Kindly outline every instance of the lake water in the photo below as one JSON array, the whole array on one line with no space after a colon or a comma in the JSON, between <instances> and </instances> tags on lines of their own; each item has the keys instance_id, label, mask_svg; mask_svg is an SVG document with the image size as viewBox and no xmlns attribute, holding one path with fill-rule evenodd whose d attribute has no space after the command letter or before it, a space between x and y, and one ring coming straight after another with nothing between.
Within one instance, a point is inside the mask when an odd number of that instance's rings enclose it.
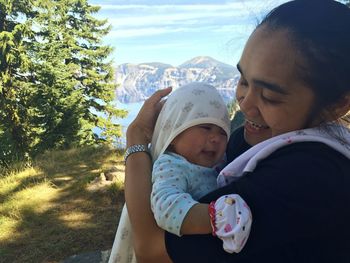
<instances>
[{"instance_id":1,"label":"lake water","mask_svg":"<svg viewBox=\"0 0 350 263\"><path fill-rule=\"evenodd\" d=\"M123 118L114 118L112 119L113 123L121 125L123 134L121 138L120 138L115 142L115 146L118 147L125 147L126 143L125 133L128 126L134 119L138 113L140 109L143 104L143 100L142 102L128 103L122 103L118 101L117 101L113 103L117 109L123 109L128 111L128 113L127 117ZM100 135L101 131L100 129L94 127L93 131L99 135Z\"/></svg>"},{"instance_id":2,"label":"lake water","mask_svg":"<svg viewBox=\"0 0 350 263\"><path fill-rule=\"evenodd\" d=\"M116 102L116 104L115 104L118 109L123 109L128 111L128 114L126 118L116 118L112 121L115 123L121 124L123 126L127 127L136 116L138 113L144 102L142 101L143 102L129 103L125 104L120 102Z\"/></svg>"}]
</instances>

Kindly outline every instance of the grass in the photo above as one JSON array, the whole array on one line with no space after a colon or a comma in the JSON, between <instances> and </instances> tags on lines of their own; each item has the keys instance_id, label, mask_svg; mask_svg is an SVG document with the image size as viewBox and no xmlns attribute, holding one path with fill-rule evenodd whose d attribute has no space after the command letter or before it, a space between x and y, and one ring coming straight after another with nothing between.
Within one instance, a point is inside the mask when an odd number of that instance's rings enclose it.
<instances>
[{"instance_id":1,"label":"grass","mask_svg":"<svg viewBox=\"0 0 350 263\"><path fill-rule=\"evenodd\" d=\"M111 249L121 209L124 202L123 184L122 180L108 184L99 184L95 183L94 188L92 181L103 172L113 167L122 178L124 169L121 152L105 146L101 146L61 151L49 152L34 160L31 166L15 172L0 176L0 262L58 262L72 255L85 252Z\"/></svg>"}]
</instances>

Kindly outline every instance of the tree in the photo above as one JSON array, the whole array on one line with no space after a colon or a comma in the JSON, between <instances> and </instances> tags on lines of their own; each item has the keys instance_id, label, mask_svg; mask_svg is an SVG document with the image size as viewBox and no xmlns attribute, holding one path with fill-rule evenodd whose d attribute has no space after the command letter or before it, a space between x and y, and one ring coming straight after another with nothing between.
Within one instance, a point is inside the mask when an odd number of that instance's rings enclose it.
<instances>
[{"instance_id":1,"label":"tree","mask_svg":"<svg viewBox=\"0 0 350 263\"><path fill-rule=\"evenodd\" d=\"M112 104L115 96L115 85L113 81L113 73L112 62L107 60L113 49L101 43L102 37L108 33L110 29L106 20L99 20L93 17L100 7L88 5L87 0L0 0L0 157L2 164L9 161L27 156L32 156L47 149L56 148L65 148L73 146L96 143L103 140L92 132L92 127L98 127L103 130L102 137L105 142L121 135L120 126L112 123L112 117L122 117L126 115L126 111L115 109Z\"/></svg>"},{"instance_id":2,"label":"tree","mask_svg":"<svg viewBox=\"0 0 350 263\"><path fill-rule=\"evenodd\" d=\"M240 111L239 106L236 100L231 100L233 101L229 102L227 106L229 114L229 118L231 119L231 126L230 124L231 133L236 129L244 124L244 116L242 112Z\"/></svg>"}]
</instances>

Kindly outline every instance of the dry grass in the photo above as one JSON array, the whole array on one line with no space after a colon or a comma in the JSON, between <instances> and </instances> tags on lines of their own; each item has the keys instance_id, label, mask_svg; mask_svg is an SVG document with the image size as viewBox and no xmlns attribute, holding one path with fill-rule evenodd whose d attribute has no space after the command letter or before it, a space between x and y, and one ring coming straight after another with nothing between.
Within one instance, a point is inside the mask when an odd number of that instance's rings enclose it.
<instances>
[{"instance_id":1,"label":"dry grass","mask_svg":"<svg viewBox=\"0 0 350 263\"><path fill-rule=\"evenodd\" d=\"M124 202L123 189L123 183L119 181L108 185L101 185L93 191L89 190L90 182L112 166L117 167L118 172L123 174L122 153L107 147L88 147L86 148L63 151L49 152L35 160L31 166L19 172L14 172L0 178L0 262L57 262L77 253L110 249L112 245L121 207Z\"/></svg>"}]
</instances>

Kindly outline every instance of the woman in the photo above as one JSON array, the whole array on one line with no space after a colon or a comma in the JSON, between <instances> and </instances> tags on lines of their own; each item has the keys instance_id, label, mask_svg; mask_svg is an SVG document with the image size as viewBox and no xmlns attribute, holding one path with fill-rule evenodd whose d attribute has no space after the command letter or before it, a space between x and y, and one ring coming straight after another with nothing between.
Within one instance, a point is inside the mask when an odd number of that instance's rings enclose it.
<instances>
[{"instance_id":1,"label":"woman","mask_svg":"<svg viewBox=\"0 0 350 263\"><path fill-rule=\"evenodd\" d=\"M208 203L226 194L237 193L249 204L254 218L250 236L244 249L238 254L228 254L222 251L220 241L210 235L199 235L176 237L159 229L152 217L149 201L151 186L151 162L147 154L141 152L130 155L126 164L126 200L134 235L134 245L139 262L170 262L170 258L176 262L350 262L350 190L350 147L349 130L339 125L350 108L350 9L339 2L328 0L297 0L283 4L272 11L257 27L247 42L238 66L241 76L235 96L246 119L244 127L231 136L227 151L228 157L232 160L251 146L254 150L265 140L270 140L287 133L312 128L330 136L333 141L348 150L340 152L322 142L308 141L291 144L276 150L259 162L254 169L239 179L201 199L202 203ZM167 89L155 93L145 104L127 132L127 146L149 143L157 113L161 106L160 100L171 91ZM203 204L203 212L208 207Z\"/></svg>"}]
</instances>

